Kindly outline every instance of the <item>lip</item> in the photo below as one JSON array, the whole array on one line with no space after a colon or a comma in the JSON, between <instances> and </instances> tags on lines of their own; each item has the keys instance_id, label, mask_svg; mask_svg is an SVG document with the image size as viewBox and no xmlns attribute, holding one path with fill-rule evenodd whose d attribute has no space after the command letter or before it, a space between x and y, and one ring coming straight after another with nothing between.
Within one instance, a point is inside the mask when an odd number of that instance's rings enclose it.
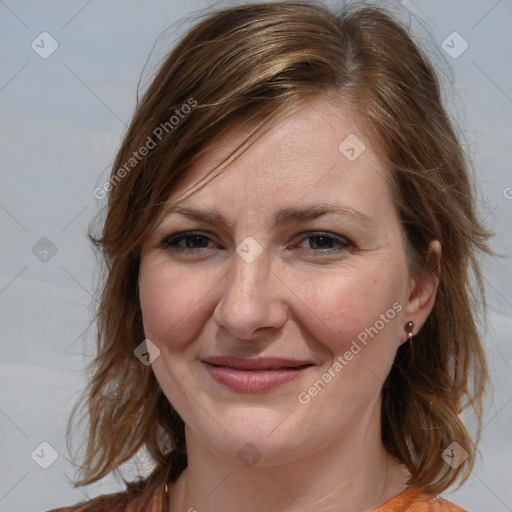
<instances>
[{"instance_id":1,"label":"lip","mask_svg":"<svg viewBox=\"0 0 512 512\"><path fill-rule=\"evenodd\" d=\"M278 358L254 358L256 359L234 357L212 356L200 361L213 379L218 383L234 391L242 393L252 393L269 391L297 378L315 364L310 361L306 361Z\"/></svg>"}]
</instances>

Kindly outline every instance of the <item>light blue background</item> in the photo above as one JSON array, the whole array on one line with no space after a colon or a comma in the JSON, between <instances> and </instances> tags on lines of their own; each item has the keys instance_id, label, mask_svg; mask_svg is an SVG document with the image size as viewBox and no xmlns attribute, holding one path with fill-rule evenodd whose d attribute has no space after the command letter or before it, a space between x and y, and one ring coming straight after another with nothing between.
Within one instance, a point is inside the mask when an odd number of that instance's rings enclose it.
<instances>
[{"instance_id":1,"label":"light blue background","mask_svg":"<svg viewBox=\"0 0 512 512\"><path fill-rule=\"evenodd\" d=\"M148 74L187 26L192 12L229 5L199 0L176 1L96 0L50 1L0 0L0 223L1 235L0 304L1 324L0 401L0 512L41 511L121 488L112 478L84 489L73 489L68 480L73 474L64 440L68 414L84 382L83 369L87 360L80 336L90 320L96 262L86 237L87 226L101 205L92 195L93 188L104 182L134 107L138 80L150 51L161 32L168 27L150 60ZM410 24L422 42L444 56L453 71L453 81L446 74L447 102L458 113L458 123L475 164L480 191L479 213L497 233L491 246L505 257L485 261L485 275L489 296L488 330L485 340L494 382L494 398L488 402L481 442L482 459L477 462L473 475L460 490L445 495L474 512L503 512L512 510L511 462L512 444L512 278L510 222L512 214L512 106L512 2L508 0L416 0L401 3L415 15ZM32 451L45 440L59 452L59 458L45 471L31 459ZM444 53L440 43L455 30L468 42L468 49L455 60ZM45 30L58 42L58 50L44 60L30 47L33 40ZM42 237L50 238L58 252L45 264L32 253L32 248ZM91 330L88 352L94 347ZM432 34L430 42L420 24ZM447 66L436 56L443 69Z\"/></svg>"}]
</instances>

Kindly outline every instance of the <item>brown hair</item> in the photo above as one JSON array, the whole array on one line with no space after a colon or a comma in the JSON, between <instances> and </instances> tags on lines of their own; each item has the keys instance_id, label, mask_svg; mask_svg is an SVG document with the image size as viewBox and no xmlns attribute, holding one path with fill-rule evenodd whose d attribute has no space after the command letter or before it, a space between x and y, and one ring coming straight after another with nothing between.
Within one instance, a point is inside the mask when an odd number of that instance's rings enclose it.
<instances>
[{"instance_id":1,"label":"brown hair","mask_svg":"<svg viewBox=\"0 0 512 512\"><path fill-rule=\"evenodd\" d=\"M148 494L163 482L176 479L187 463L183 421L165 398L150 368L135 359L134 350L144 338L137 286L141 247L158 220L172 190L200 154L234 128L253 128L252 134L237 154L282 119L315 97L328 95L342 107L352 108L391 174L393 197L405 232L411 270L416 274L432 270L427 255L430 241L439 239L443 251L436 304L414 342L402 344L383 388L382 439L388 451L406 465L411 474L410 484L435 492L443 491L459 477L467 478L475 458L476 445L458 416L470 405L481 423L482 399L488 374L474 314L483 302L482 280L477 256L478 250L489 251L486 242L489 235L476 218L474 200L465 156L441 102L438 80L431 64L397 21L380 8L369 6L347 7L340 14L308 2L272 2L241 6L210 13L190 29L165 60L138 105L113 166L108 195L107 213L101 236L92 238L104 257L106 271L97 316L97 355L90 367L91 375L85 394L89 426L80 486L97 481L145 448L157 465L146 486ZM440 454L455 441L469 454L467 460L456 469L445 463Z\"/></svg>"}]
</instances>

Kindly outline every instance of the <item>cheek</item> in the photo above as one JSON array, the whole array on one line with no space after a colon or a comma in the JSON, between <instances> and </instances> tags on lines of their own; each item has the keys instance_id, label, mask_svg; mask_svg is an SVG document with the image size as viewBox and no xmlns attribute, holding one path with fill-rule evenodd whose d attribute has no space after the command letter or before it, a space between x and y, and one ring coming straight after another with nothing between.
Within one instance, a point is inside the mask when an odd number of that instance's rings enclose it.
<instances>
[{"instance_id":1,"label":"cheek","mask_svg":"<svg viewBox=\"0 0 512 512\"><path fill-rule=\"evenodd\" d=\"M315 333L316 340L329 350L332 356L342 354L351 349L354 339L363 347L369 346L369 341L378 340L381 350L387 344L391 352L397 349L400 324L400 312L403 307L398 277L392 273L372 272L367 267L362 271L341 272L313 280L302 279L302 284L296 287L296 294L305 305L301 321L309 333Z\"/></svg>"},{"instance_id":2,"label":"cheek","mask_svg":"<svg viewBox=\"0 0 512 512\"><path fill-rule=\"evenodd\" d=\"M165 345L167 351L181 350L189 341L197 337L202 325L201 318L205 313L205 307L208 297L209 284L203 276L195 276L194 279L190 279L176 268L159 262L156 258L149 257L142 263L139 282L141 308L145 333L146 337L158 345Z\"/></svg>"}]
</instances>

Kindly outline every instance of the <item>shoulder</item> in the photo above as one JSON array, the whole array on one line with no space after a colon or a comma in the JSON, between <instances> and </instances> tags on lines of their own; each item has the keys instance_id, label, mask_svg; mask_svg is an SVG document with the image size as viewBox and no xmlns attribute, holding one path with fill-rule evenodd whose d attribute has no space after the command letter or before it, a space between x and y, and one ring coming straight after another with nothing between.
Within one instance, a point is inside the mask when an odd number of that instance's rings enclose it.
<instances>
[{"instance_id":1,"label":"shoulder","mask_svg":"<svg viewBox=\"0 0 512 512\"><path fill-rule=\"evenodd\" d=\"M140 511L151 512L167 512L167 487L166 483L168 476L165 472L164 475L158 467L146 478L139 476L137 481L127 481L123 478L126 489L120 492L109 494L104 494L92 499L82 501L73 505L54 509L46 512L136 512Z\"/></svg>"},{"instance_id":2,"label":"shoulder","mask_svg":"<svg viewBox=\"0 0 512 512\"><path fill-rule=\"evenodd\" d=\"M435 512L439 511L440 512L468 512L468 511L451 502L440 497L436 497L427 502L430 506L429 511Z\"/></svg>"},{"instance_id":3,"label":"shoulder","mask_svg":"<svg viewBox=\"0 0 512 512\"><path fill-rule=\"evenodd\" d=\"M89 500L82 501L73 505L50 510L49 512L102 512L100 511L119 512L124 511L129 503L131 497L129 491L124 491L126 492L99 496Z\"/></svg>"},{"instance_id":4,"label":"shoulder","mask_svg":"<svg viewBox=\"0 0 512 512\"><path fill-rule=\"evenodd\" d=\"M373 510L373 512L467 512L466 510L448 501L441 497L426 493L414 487L410 487L384 504Z\"/></svg>"},{"instance_id":5,"label":"shoulder","mask_svg":"<svg viewBox=\"0 0 512 512\"><path fill-rule=\"evenodd\" d=\"M127 483L127 489L121 492L110 494L104 494L89 500L85 500L70 506L50 510L49 512L128 512L133 507L129 506L135 503L138 499L143 497L141 482L135 483Z\"/></svg>"}]
</instances>

